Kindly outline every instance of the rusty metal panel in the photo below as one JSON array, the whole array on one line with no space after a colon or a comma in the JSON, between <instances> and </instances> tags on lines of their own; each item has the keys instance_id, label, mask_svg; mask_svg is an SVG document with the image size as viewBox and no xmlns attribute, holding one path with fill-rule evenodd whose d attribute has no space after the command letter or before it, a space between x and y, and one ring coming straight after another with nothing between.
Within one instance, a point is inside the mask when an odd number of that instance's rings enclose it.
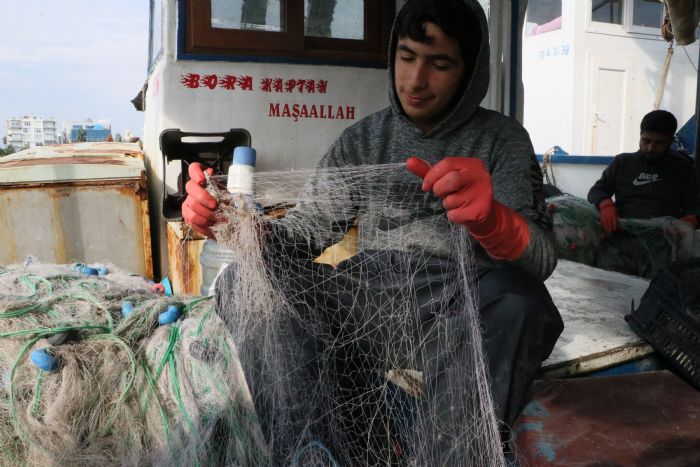
<instances>
[{"instance_id":1,"label":"rusty metal panel","mask_svg":"<svg viewBox=\"0 0 700 467\"><path fill-rule=\"evenodd\" d=\"M169 276L174 292L179 295L199 295L202 283L202 271L200 261L200 255L206 238L192 231L184 222L167 222L167 229Z\"/></svg>"},{"instance_id":2,"label":"rusty metal panel","mask_svg":"<svg viewBox=\"0 0 700 467\"><path fill-rule=\"evenodd\" d=\"M84 262L89 263L110 263L129 272L152 277L153 272L146 174L142 156L135 144L97 143L73 144L31 148L0 159L0 265L20 262L30 255L43 262L56 263Z\"/></svg>"},{"instance_id":3,"label":"rusty metal panel","mask_svg":"<svg viewBox=\"0 0 700 467\"><path fill-rule=\"evenodd\" d=\"M51 184L13 189L0 189L0 264L10 264L23 261L30 254L42 262L57 263L84 262L89 263L111 263L130 272L143 275L152 275L150 256L150 238L145 237L143 209L144 205L140 191L135 191L134 180L126 180L121 183L99 184Z\"/></svg>"},{"instance_id":4,"label":"rusty metal panel","mask_svg":"<svg viewBox=\"0 0 700 467\"><path fill-rule=\"evenodd\" d=\"M672 373L661 371L611 377L583 378L544 381L537 387L534 398L528 405L513 426L513 435L520 463L524 466L560 466L565 465L594 466L700 466L700 393Z\"/></svg>"}]
</instances>

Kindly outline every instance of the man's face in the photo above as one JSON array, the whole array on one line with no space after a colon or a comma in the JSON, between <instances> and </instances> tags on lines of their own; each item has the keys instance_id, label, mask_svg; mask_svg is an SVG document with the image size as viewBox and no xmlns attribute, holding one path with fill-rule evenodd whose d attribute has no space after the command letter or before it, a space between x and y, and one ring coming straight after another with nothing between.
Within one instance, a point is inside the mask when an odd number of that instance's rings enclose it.
<instances>
[{"instance_id":1,"label":"man's face","mask_svg":"<svg viewBox=\"0 0 700 467\"><path fill-rule=\"evenodd\" d=\"M459 90L465 69L458 42L450 38L434 23L425 23L427 36L431 39L430 43L417 42L407 37L399 37L395 59L394 81L397 94L405 114L425 133L433 129L451 108L456 94Z\"/></svg>"},{"instance_id":2,"label":"man's face","mask_svg":"<svg viewBox=\"0 0 700 467\"><path fill-rule=\"evenodd\" d=\"M651 161L661 159L669 150L674 140L668 135L662 133L647 131L642 131L640 135L640 150L647 160Z\"/></svg>"}]
</instances>

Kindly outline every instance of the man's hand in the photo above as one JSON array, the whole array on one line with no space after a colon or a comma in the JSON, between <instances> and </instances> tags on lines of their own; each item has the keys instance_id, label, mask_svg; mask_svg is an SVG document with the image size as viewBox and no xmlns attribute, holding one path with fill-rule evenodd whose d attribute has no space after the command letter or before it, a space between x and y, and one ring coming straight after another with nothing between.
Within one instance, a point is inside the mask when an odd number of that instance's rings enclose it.
<instances>
[{"instance_id":1,"label":"man's hand","mask_svg":"<svg viewBox=\"0 0 700 467\"><path fill-rule=\"evenodd\" d=\"M692 228L697 228L698 224L698 219L696 215L694 214L690 214L679 218L679 220L687 223L692 225L694 227Z\"/></svg>"},{"instance_id":2,"label":"man's hand","mask_svg":"<svg viewBox=\"0 0 700 467\"><path fill-rule=\"evenodd\" d=\"M614 203L610 198L606 198L598 204L598 206L600 213L600 218L601 224L605 232L610 233L618 230L618 215L617 210Z\"/></svg>"},{"instance_id":3,"label":"man's hand","mask_svg":"<svg viewBox=\"0 0 700 467\"><path fill-rule=\"evenodd\" d=\"M206 182L203 166L199 163L192 163L189 167L188 172L190 179L187 183L185 188L188 195L182 206L182 212L184 220L196 231L210 238L215 238L210 228L216 223L217 219L214 212L218 205L217 201L204 189ZM213 169L210 168L205 170L211 175L213 174Z\"/></svg>"},{"instance_id":4,"label":"man's hand","mask_svg":"<svg viewBox=\"0 0 700 467\"><path fill-rule=\"evenodd\" d=\"M491 177L481 160L475 158L459 157L448 157L443 159L432 168L423 160L416 158L408 158L406 165L409 171L423 179L422 191L431 191L443 200L443 206L447 211L447 218L452 222L465 225L471 234L494 259L513 261L522 255L530 241L530 233L528 224L522 216L493 199L493 187Z\"/></svg>"},{"instance_id":5,"label":"man's hand","mask_svg":"<svg viewBox=\"0 0 700 467\"><path fill-rule=\"evenodd\" d=\"M483 234L493 230L494 214L492 209L493 197L493 189L490 175L484 166L481 160L475 158L450 157L443 159L432 168L423 160L416 158L408 158L406 167L413 173L423 179L422 189L426 192L431 191L437 196L443 199L443 206L447 211L448 220L452 222L467 225L472 233Z\"/></svg>"}]
</instances>

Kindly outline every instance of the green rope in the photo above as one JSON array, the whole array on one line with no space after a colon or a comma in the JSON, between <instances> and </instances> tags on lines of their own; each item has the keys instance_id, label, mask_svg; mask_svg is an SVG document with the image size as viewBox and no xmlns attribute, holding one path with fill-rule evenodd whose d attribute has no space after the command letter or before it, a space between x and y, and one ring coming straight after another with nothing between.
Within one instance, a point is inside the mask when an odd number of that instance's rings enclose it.
<instances>
[{"instance_id":1,"label":"green rope","mask_svg":"<svg viewBox=\"0 0 700 467\"><path fill-rule=\"evenodd\" d=\"M40 405L41 399L42 388L44 380L44 372L40 371L37 378L37 382L35 386L34 394L34 398L31 413L35 417Z\"/></svg>"},{"instance_id":2,"label":"green rope","mask_svg":"<svg viewBox=\"0 0 700 467\"><path fill-rule=\"evenodd\" d=\"M156 383L151 374L150 370L145 361L142 361L142 368L150 389L154 396L159 412L160 417L166 433L166 438L171 452L174 452L174 444L172 434L167 415L166 414L157 392ZM146 404L143 404L142 408L142 412L146 412ZM145 396L144 402L148 402L148 396Z\"/></svg>"},{"instance_id":3,"label":"green rope","mask_svg":"<svg viewBox=\"0 0 700 467\"><path fill-rule=\"evenodd\" d=\"M176 342L179 336L179 326L175 325L172 325L169 332L169 339L168 346L157 368L154 378L155 382L159 379L163 369L168 360Z\"/></svg>"},{"instance_id":4,"label":"green rope","mask_svg":"<svg viewBox=\"0 0 700 467\"><path fill-rule=\"evenodd\" d=\"M10 397L10 412L11 418L18 429L20 435L26 442L36 444L39 442L34 439L30 432L25 426L19 418L17 414L17 403L14 388L14 375L21 361L29 350L41 337L34 337L27 342L20 350L10 370L10 385L9 389Z\"/></svg>"},{"instance_id":5,"label":"green rope","mask_svg":"<svg viewBox=\"0 0 700 467\"><path fill-rule=\"evenodd\" d=\"M0 313L0 318L14 318L22 316L33 312L43 307L43 303L37 303L30 306L12 310L5 312ZM48 312L50 310L43 310L44 312Z\"/></svg>"},{"instance_id":6,"label":"green rope","mask_svg":"<svg viewBox=\"0 0 700 467\"><path fill-rule=\"evenodd\" d=\"M185 422L189 428L192 437L195 437L195 427L184 406L180 390L180 383L177 374L176 364L174 357L174 353L170 353L168 361L170 370L171 379L171 383L175 393L179 408ZM199 467L200 465L199 457L200 457L198 444L195 440L195 466Z\"/></svg>"},{"instance_id":7,"label":"green rope","mask_svg":"<svg viewBox=\"0 0 700 467\"><path fill-rule=\"evenodd\" d=\"M37 283L43 283L47 289L50 295L53 291L53 287L50 281L40 276L32 274L24 274L20 279L20 283L30 290L31 294L22 298L33 298L37 295L38 291Z\"/></svg>"},{"instance_id":8,"label":"green rope","mask_svg":"<svg viewBox=\"0 0 700 467\"><path fill-rule=\"evenodd\" d=\"M94 329L109 332L109 328L103 325L83 325L79 326L66 326L55 328L50 328L42 327L44 328L27 329L3 333L0 333L0 338L15 337L33 335L37 336L37 340L46 336L47 335L70 331L92 330Z\"/></svg>"},{"instance_id":9,"label":"green rope","mask_svg":"<svg viewBox=\"0 0 700 467\"><path fill-rule=\"evenodd\" d=\"M109 334L104 334L91 337L90 340L104 340L114 342L123 348L126 356L129 360L130 367L130 373L127 377L126 387L123 390L120 396L115 403L115 406L111 414L101 432L102 436L106 435L111 429L118 414L124 402L129 395L134 385L136 376L137 366L133 353L127 344L119 338Z\"/></svg>"}]
</instances>

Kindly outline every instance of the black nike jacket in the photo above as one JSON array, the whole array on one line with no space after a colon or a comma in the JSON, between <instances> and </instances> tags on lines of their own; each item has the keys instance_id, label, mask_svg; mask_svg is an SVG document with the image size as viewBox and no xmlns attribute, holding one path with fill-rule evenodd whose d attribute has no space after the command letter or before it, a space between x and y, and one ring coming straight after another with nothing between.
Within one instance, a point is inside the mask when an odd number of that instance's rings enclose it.
<instances>
[{"instance_id":1,"label":"black nike jacket","mask_svg":"<svg viewBox=\"0 0 700 467\"><path fill-rule=\"evenodd\" d=\"M690 161L677 153L671 152L658 161L649 162L640 151L633 153L625 153L617 155L588 193L587 200L596 206L604 199L615 196L615 202L620 217L644 219L663 216L682 217L689 214L696 214L700 219L700 199L694 169Z\"/></svg>"}]
</instances>

